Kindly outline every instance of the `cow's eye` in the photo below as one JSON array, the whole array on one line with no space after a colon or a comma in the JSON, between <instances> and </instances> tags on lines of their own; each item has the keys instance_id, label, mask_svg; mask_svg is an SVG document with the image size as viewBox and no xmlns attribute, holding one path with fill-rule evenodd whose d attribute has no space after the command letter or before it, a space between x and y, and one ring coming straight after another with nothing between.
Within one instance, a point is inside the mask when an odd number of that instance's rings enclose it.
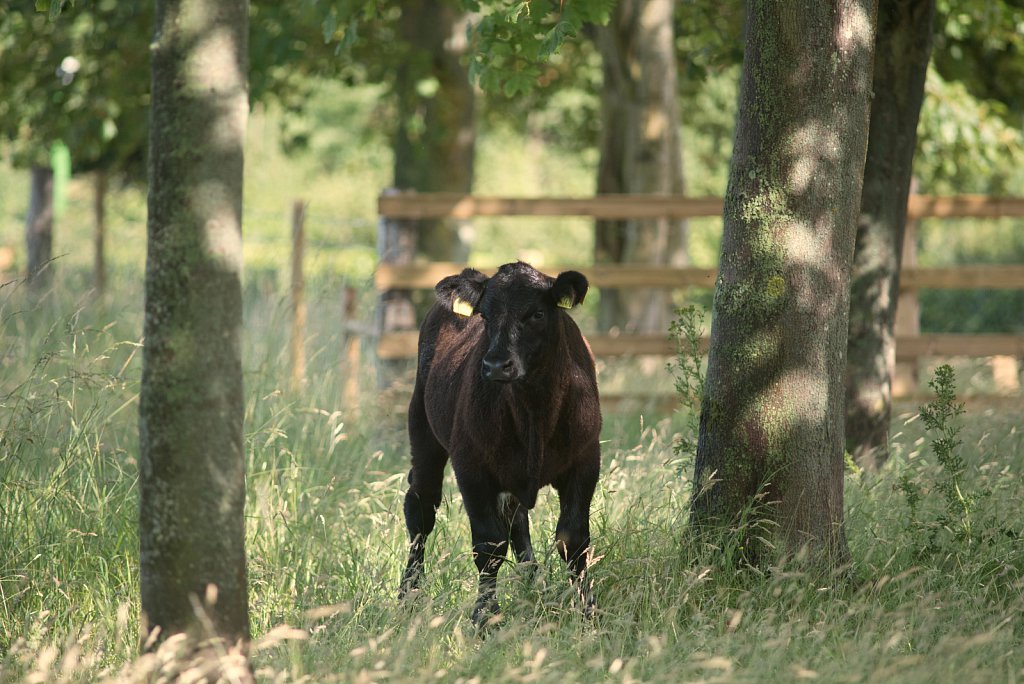
<instances>
[{"instance_id":1,"label":"cow's eye","mask_svg":"<svg viewBox=\"0 0 1024 684\"><path fill-rule=\"evenodd\" d=\"M543 320L545 316L545 312L542 310L537 310L532 314L532 319L538 321Z\"/></svg>"}]
</instances>

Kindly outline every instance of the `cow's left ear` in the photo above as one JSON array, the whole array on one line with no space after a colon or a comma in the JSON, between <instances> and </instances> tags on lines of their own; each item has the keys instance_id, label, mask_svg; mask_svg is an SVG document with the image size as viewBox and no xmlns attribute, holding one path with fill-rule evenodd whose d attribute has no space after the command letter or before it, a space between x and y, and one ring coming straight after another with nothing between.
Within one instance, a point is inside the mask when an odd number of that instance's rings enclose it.
<instances>
[{"instance_id":1,"label":"cow's left ear","mask_svg":"<svg viewBox=\"0 0 1024 684\"><path fill-rule=\"evenodd\" d=\"M466 268L459 275L446 277L436 285L435 292L438 300L445 307L464 317L472 316L475 312L489 278L484 274L474 269Z\"/></svg>"},{"instance_id":2,"label":"cow's left ear","mask_svg":"<svg viewBox=\"0 0 1024 684\"><path fill-rule=\"evenodd\" d=\"M583 302L589 287L588 281L584 275L576 271L565 271L558 275L550 291L556 305L561 308L570 309Z\"/></svg>"}]
</instances>

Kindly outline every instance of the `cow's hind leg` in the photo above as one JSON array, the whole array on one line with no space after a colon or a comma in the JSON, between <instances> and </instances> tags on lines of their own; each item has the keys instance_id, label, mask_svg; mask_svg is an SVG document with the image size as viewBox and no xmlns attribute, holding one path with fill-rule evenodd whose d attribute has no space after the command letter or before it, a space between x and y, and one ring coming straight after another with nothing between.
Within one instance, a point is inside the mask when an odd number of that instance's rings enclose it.
<instances>
[{"instance_id":1,"label":"cow's hind leg","mask_svg":"<svg viewBox=\"0 0 1024 684\"><path fill-rule=\"evenodd\" d=\"M561 556L566 563L572 580L582 600L584 613L588 617L594 614L595 604L590 584L586 576L590 538L590 507L599 474L599 455L588 460L572 470L553 484L559 494L560 504L560 514L556 529L556 545Z\"/></svg>"},{"instance_id":2,"label":"cow's hind leg","mask_svg":"<svg viewBox=\"0 0 1024 684\"><path fill-rule=\"evenodd\" d=\"M441 501L444 469L449 456L434 436L427 421L422 401L417 401L420 397L415 395L409 413L409 430L412 460L412 465L408 478L410 487L405 496L404 509L406 525L410 542L409 555L400 585L399 596L403 597L419 587L423 574L425 542L435 525L437 509Z\"/></svg>"}]
</instances>

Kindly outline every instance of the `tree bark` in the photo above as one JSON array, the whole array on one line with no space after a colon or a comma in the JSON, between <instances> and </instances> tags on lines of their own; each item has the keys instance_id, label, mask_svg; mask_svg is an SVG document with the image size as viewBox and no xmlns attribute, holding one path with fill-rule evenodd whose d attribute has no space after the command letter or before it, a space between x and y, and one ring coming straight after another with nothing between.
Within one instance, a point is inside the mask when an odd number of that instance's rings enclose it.
<instances>
[{"instance_id":1,"label":"tree bark","mask_svg":"<svg viewBox=\"0 0 1024 684\"><path fill-rule=\"evenodd\" d=\"M54 216L53 193L53 174L50 166L32 165L30 172L30 194L28 210L26 218L27 280L32 291L38 293L46 289L52 283L53 273L51 262L52 258L53 223Z\"/></svg>"},{"instance_id":2,"label":"tree bark","mask_svg":"<svg viewBox=\"0 0 1024 684\"><path fill-rule=\"evenodd\" d=\"M602 56L604 76L601 95L602 123L597 189L598 194L623 193L683 194L684 190L677 96L677 83L672 0L623 0L617 4L608 26L595 29L595 40ZM683 266L687 263L685 220L597 221L595 225L595 263L631 263ZM629 332L666 332L674 311L669 291L652 289L630 290L628 294L602 288L599 310L599 324L604 330L619 327Z\"/></svg>"},{"instance_id":3,"label":"tree bark","mask_svg":"<svg viewBox=\"0 0 1024 684\"><path fill-rule=\"evenodd\" d=\"M156 643L181 632L203 666L220 673L228 665L207 640L222 640L243 658L250 636L247 589L244 515L245 493L242 372L240 342L242 319L241 276L242 260L241 239L243 151L248 109L247 74L248 4L245 0L157 0L152 56L152 82L144 348L140 403L140 574L143 634Z\"/></svg>"},{"instance_id":4,"label":"tree bark","mask_svg":"<svg viewBox=\"0 0 1024 684\"><path fill-rule=\"evenodd\" d=\"M691 513L696 530L718 532L743 524L741 548L749 561L761 564L778 557L803 558L809 565L828 571L850 562L843 521L843 410L850 274L867 144L876 4L872 1L806 0L782 3L747 2L746 45L740 89L735 145L724 209L724 233L715 301L705 394L703 398Z\"/></svg>"},{"instance_id":5,"label":"tree bark","mask_svg":"<svg viewBox=\"0 0 1024 684\"><path fill-rule=\"evenodd\" d=\"M411 0L402 4L399 31L408 53L398 67L395 87L397 95L399 120L394 142L394 179L396 189L426 192L471 192L473 180L475 145L475 98L466 67L461 60L466 48L465 30L456 3L446 0ZM468 257L468 245L460 235L458 222L439 221L421 221L417 229L417 253L432 260L464 262Z\"/></svg>"},{"instance_id":6,"label":"tree bark","mask_svg":"<svg viewBox=\"0 0 1024 684\"><path fill-rule=\"evenodd\" d=\"M894 328L899 290L899 277L918 120L924 94L924 85L931 49L935 0L891 0L879 6L873 82L874 95L851 288L846 395L846 447L859 465L871 471L887 461L895 346Z\"/></svg>"}]
</instances>

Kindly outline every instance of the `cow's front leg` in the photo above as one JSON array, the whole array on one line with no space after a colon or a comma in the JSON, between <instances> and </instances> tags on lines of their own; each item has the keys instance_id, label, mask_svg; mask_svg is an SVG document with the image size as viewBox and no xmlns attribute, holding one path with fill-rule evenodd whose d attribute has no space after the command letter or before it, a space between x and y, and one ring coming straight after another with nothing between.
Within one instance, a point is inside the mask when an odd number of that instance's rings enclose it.
<instances>
[{"instance_id":1,"label":"cow's front leg","mask_svg":"<svg viewBox=\"0 0 1024 684\"><path fill-rule=\"evenodd\" d=\"M582 601L584 614L589 617L595 613L595 603L587 574L588 554L591 540L589 527L590 507L599 474L599 456L587 461L572 470L565 476L553 484L559 494L560 504L560 514L556 529L556 545L561 556L567 565L570 577Z\"/></svg>"},{"instance_id":2,"label":"cow's front leg","mask_svg":"<svg viewBox=\"0 0 1024 684\"><path fill-rule=\"evenodd\" d=\"M472 616L473 623L479 628L483 628L496 619L500 611L496 595L497 573L507 554L509 529L503 523L498 506L498 493L492 490L486 491L479 490L467 492L460 483L471 528L474 561L479 573L479 582L478 593Z\"/></svg>"},{"instance_id":3,"label":"cow's front leg","mask_svg":"<svg viewBox=\"0 0 1024 684\"><path fill-rule=\"evenodd\" d=\"M525 567L528 578L532 579L536 572L536 562L530 532L528 511L518 498L510 494L502 494L501 511L504 524L508 528L511 545L517 562Z\"/></svg>"}]
</instances>

